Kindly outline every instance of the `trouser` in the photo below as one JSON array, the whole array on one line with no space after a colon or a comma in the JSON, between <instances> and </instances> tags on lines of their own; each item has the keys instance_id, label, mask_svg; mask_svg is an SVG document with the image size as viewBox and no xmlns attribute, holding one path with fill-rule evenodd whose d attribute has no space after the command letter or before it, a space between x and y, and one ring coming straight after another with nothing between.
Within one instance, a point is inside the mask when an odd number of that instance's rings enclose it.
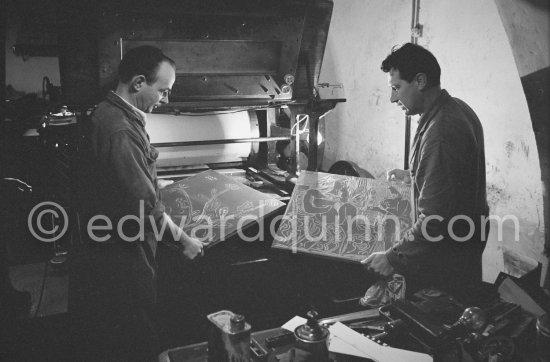
<instances>
[{"instance_id":1,"label":"trouser","mask_svg":"<svg viewBox=\"0 0 550 362\"><path fill-rule=\"evenodd\" d=\"M104 311L96 311L92 313L94 320L78 318L72 320L81 325L73 327L73 339L72 344L74 348L73 353L75 360L92 362L115 361L153 361L162 349L158 330L153 318L151 308L114 308Z\"/></svg>"},{"instance_id":2,"label":"trouser","mask_svg":"<svg viewBox=\"0 0 550 362\"><path fill-rule=\"evenodd\" d=\"M155 279L155 268L148 264L141 245L115 244L91 244L72 257L71 265L71 277L75 277L71 284L69 299L69 310L73 322L75 357L84 361L151 361L160 351L160 339L155 320L155 304L156 300Z\"/></svg>"},{"instance_id":3,"label":"trouser","mask_svg":"<svg viewBox=\"0 0 550 362\"><path fill-rule=\"evenodd\" d=\"M478 238L474 238L469 241L464 243L446 244L438 244L432 251L429 265L423 266L416 272L410 272L405 276L407 288L406 292L408 298L417 291L426 288L434 288L442 290L458 298L459 301L468 302L476 299L475 291L479 289L482 281L482 255L485 248L487 237L489 231L487 226L487 234L485 239Z\"/></svg>"},{"instance_id":4,"label":"trouser","mask_svg":"<svg viewBox=\"0 0 550 362\"><path fill-rule=\"evenodd\" d=\"M442 290L456 297L460 300L467 298L469 293L481 284L482 270L482 250L458 252L454 254L453 261L445 263L443 261L432 264L432 266L417 273L413 272L409 273L405 276L406 284L406 294L408 298L417 291L426 288L433 288ZM450 260L446 258L440 258L443 260Z\"/></svg>"}]
</instances>

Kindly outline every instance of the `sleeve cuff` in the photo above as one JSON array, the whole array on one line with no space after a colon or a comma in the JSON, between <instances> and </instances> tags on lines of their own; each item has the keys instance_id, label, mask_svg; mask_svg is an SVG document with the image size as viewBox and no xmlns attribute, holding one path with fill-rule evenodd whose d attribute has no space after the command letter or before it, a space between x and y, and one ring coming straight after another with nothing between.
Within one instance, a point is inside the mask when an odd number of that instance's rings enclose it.
<instances>
[{"instance_id":1,"label":"sleeve cuff","mask_svg":"<svg viewBox=\"0 0 550 362\"><path fill-rule=\"evenodd\" d=\"M385 254L388 261L391 266L398 272L402 272L404 268L403 260L401 259L404 259L404 255L398 252L398 248L401 243L399 243L390 248L386 250Z\"/></svg>"},{"instance_id":2,"label":"sleeve cuff","mask_svg":"<svg viewBox=\"0 0 550 362\"><path fill-rule=\"evenodd\" d=\"M157 201L154 207L151 211L150 215L152 215L158 230L162 230L162 225L164 221L164 216L165 208L163 204L161 202Z\"/></svg>"}]
</instances>

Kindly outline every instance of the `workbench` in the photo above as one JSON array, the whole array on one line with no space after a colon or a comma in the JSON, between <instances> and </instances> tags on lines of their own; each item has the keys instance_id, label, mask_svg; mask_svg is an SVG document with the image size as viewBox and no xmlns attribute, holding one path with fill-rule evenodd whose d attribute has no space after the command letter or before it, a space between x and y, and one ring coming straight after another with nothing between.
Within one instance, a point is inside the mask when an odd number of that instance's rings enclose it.
<instances>
[{"instance_id":1,"label":"workbench","mask_svg":"<svg viewBox=\"0 0 550 362\"><path fill-rule=\"evenodd\" d=\"M208 342L203 342L185 346L170 349L163 352L159 355L158 362L208 362ZM288 343L272 348L266 347L266 339L272 337L280 335L288 331L278 327L255 332L252 332L251 339L256 341L262 349L266 350L269 354L267 359L255 358L253 362L268 361L277 361L276 356L281 356L288 352L293 347L293 343ZM368 309L361 311L328 318L321 319L319 323L330 324L338 321L344 323L363 320L377 319L380 317L378 309ZM350 362L364 360L346 355L345 359L338 359L339 362Z\"/></svg>"}]
</instances>

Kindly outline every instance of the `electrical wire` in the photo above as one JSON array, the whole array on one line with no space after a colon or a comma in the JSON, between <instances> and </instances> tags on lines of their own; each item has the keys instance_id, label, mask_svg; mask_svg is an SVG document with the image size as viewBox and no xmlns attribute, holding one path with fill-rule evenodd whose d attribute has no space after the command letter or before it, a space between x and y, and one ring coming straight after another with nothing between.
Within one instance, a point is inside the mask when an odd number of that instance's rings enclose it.
<instances>
[{"instance_id":1,"label":"electrical wire","mask_svg":"<svg viewBox=\"0 0 550 362\"><path fill-rule=\"evenodd\" d=\"M39 296L39 297L36 308L33 314L32 318L36 318L40 309L43 298L45 287L48 272L49 266L49 264L46 260L45 264L42 281L41 290Z\"/></svg>"}]
</instances>

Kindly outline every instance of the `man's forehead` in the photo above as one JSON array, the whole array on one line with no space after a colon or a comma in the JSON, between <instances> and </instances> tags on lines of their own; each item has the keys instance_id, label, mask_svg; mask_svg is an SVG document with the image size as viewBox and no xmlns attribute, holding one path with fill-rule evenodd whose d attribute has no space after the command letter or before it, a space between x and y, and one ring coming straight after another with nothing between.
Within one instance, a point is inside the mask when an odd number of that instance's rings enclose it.
<instances>
[{"instance_id":1,"label":"man's forehead","mask_svg":"<svg viewBox=\"0 0 550 362\"><path fill-rule=\"evenodd\" d=\"M399 83L401 80L400 73L399 75L399 70L392 68L388 73L388 83L389 85L393 85Z\"/></svg>"},{"instance_id":2,"label":"man's forehead","mask_svg":"<svg viewBox=\"0 0 550 362\"><path fill-rule=\"evenodd\" d=\"M175 70L170 63L166 62L162 62L159 66L158 70L157 71L157 79L156 83L159 85L167 87L171 87L173 83L175 80Z\"/></svg>"}]
</instances>

